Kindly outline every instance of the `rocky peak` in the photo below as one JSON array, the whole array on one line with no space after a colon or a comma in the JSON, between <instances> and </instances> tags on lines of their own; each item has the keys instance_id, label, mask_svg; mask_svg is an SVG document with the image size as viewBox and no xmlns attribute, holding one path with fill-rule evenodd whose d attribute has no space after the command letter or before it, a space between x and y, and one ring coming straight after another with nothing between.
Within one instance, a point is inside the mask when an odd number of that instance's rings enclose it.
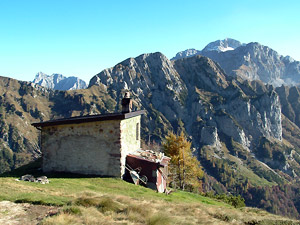
<instances>
[{"instance_id":1,"label":"rocky peak","mask_svg":"<svg viewBox=\"0 0 300 225\"><path fill-rule=\"evenodd\" d=\"M297 74L297 66L289 64L287 65L282 61L282 57L277 52L270 48L262 45L256 42L241 46L232 51L220 52L213 51L209 52L202 52L202 54L210 58L219 63L221 67L225 70L226 74L234 77L239 76L245 79L254 80L260 80L267 84L271 84L275 86L281 86L282 84L286 84L290 85L294 82L299 82L299 78L294 74Z\"/></svg>"},{"instance_id":2,"label":"rocky peak","mask_svg":"<svg viewBox=\"0 0 300 225\"><path fill-rule=\"evenodd\" d=\"M40 85L44 87L56 90L68 90L83 89L87 88L86 82L76 77L66 77L61 74L56 74L48 75L44 73L40 72L38 73L37 73L34 80L33 79L33 83Z\"/></svg>"},{"instance_id":3,"label":"rocky peak","mask_svg":"<svg viewBox=\"0 0 300 225\"><path fill-rule=\"evenodd\" d=\"M236 40L229 38L227 38L223 40L219 40L209 43L202 51L194 49L195 48L188 49L184 51L178 52L175 57L174 57L170 60L175 60L183 58L191 57L197 55L205 55L202 53L207 52L215 51L218 52L224 52L228 51L233 50L243 45L245 45Z\"/></svg>"},{"instance_id":4,"label":"rocky peak","mask_svg":"<svg viewBox=\"0 0 300 225\"><path fill-rule=\"evenodd\" d=\"M290 56L281 56L281 60L286 64L292 63L296 61Z\"/></svg>"},{"instance_id":5,"label":"rocky peak","mask_svg":"<svg viewBox=\"0 0 300 225\"><path fill-rule=\"evenodd\" d=\"M227 38L223 40L218 40L210 43L201 51L204 52L211 51L224 52L228 51L233 50L241 46L242 46L242 44L241 42L230 38Z\"/></svg>"},{"instance_id":6,"label":"rocky peak","mask_svg":"<svg viewBox=\"0 0 300 225\"><path fill-rule=\"evenodd\" d=\"M176 56L171 59L172 60L174 60L184 58L191 57L195 55L199 55L201 52L201 51L194 49L188 49L184 51L182 51L177 53Z\"/></svg>"},{"instance_id":7,"label":"rocky peak","mask_svg":"<svg viewBox=\"0 0 300 225\"><path fill-rule=\"evenodd\" d=\"M141 101L148 101L145 108L149 107L150 102L153 107L158 108L168 115L171 120L175 120L183 114L178 110L174 110L182 107L182 97L186 91L186 87L176 70L174 69L173 64L167 57L158 52L155 53L143 54L135 58L129 58L111 68L104 70L92 78L88 87L95 85L104 84L108 90L118 90L117 96L120 96L120 93L126 89L130 91L134 96L138 96ZM170 102L174 102L171 108L166 106L170 105Z\"/></svg>"},{"instance_id":8,"label":"rocky peak","mask_svg":"<svg viewBox=\"0 0 300 225\"><path fill-rule=\"evenodd\" d=\"M220 65L227 75L235 77L240 77L244 79L255 80L260 80L266 84L270 84L276 87L283 85L287 85L291 86L300 84L300 62L296 61L289 56L283 57L274 50L257 42L253 42L246 44L242 44L236 40L227 38L227 39L215 41L210 43L201 51L196 50L187 55L185 52L181 52L172 59L176 60L185 57L190 57L193 55L202 55L208 57L216 62Z\"/></svg>"},{"instance_id":9,"label":"rocky peak","mask_svg":"<svg viewBox=\"0 0 300 225\"><path fill-rule=\"evenodd\" d=\"M167 57L160 53L156 52L157 53L143 54L135 58L129 58L120 63L113 67L105 70L93 77L89 83L89 87L96 85L100 82L108 86L113 85L117 85L118 82L121 88L126 86L126 87L135 89L139 86L144 85L147 89L163 88L167 87L168 88L178 86L178 82L180 83L179 77L176 71L173 67L172 63Z\"/></svg>"}]
</instances>

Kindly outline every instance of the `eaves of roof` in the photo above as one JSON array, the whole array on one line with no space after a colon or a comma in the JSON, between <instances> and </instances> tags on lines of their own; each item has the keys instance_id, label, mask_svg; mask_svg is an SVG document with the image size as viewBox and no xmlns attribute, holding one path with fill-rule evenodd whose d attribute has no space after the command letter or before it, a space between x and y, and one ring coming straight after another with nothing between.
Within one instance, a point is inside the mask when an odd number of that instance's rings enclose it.
<instances>
[{"instance_id":1,"label":"eaves of roof","mask_svg":"<svg viewBox=\"0 0 300 225\"><path fill-rule=\"evenodd\" d=\"M32 123L32 126L37 127L35 128L43 127L59 125L72 124L76 124L92 122L100 121L115 120L121 120L130 118L141 115L145 113L145 110L138 110L140 111L136 111L127 113L115 113L105 114L91 115L74 117L52 120L36 123Z\"/></svg>"}]
</instances>

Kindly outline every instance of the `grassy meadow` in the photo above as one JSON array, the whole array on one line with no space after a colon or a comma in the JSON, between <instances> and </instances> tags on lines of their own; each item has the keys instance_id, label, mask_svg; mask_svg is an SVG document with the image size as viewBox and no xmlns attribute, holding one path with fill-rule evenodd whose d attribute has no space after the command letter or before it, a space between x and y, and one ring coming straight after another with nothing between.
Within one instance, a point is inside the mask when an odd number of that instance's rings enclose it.
<instances>
[{"instance_id":1,"label":"grassy meadow","mask_svg":"<svg viewBox=\"0 0 300 225\"><path fill-rule=\"evenodd\" d=\"M246 207L237 209L221 201L216 200L196 194L180 191L175 191L168 195L162 194L149 189L131 184L116 178L50 178L50 183L46 184L34 183L15 180L18 178L16 175L6 176L0 178L0 200L6 200L17 203L28 203L38 205L51 205L59 208L59 213L53 216L44 218L40 224L299 224L295 221L270 214L261 210Z\"/></svg>"}]
</instances>

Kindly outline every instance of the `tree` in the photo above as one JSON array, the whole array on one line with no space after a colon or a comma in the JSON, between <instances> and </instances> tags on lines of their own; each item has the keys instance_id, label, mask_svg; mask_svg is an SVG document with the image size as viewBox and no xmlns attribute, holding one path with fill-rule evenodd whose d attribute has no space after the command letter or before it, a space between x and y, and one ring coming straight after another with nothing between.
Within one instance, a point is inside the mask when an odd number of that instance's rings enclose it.
<instances>
[{"instance_id":1,"label":"tree","mask_svg":"<svg viewBox=\"0 0 300 225\"><path fill-rule=\"evenodd\" d=\"M193 154L191 150L191 143L185 137L183 132L178 136L171 132L168 135L163 143L163 147L165 154L171 158L170 163L169 172L170 170L170 175L169 179L172 181L174 186L179 186L180 189L184 190L187 188L193 189L201 187L201 179L204 173L201 168L200 163L197 159Z\"/></svg>"}]
</instances>

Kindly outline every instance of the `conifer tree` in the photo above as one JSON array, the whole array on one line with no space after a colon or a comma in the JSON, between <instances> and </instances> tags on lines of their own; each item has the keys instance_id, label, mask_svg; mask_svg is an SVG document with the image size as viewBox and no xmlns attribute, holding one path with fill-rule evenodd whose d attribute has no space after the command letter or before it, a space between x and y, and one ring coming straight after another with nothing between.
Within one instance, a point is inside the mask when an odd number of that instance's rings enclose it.
<instances>
[{"instance_id":1,"label":"conifer tree","mask_svg":"<svg viewBox=\"0 0 300 225\"><path fill-rule=\"evenodd\" d=\"M163 147L164 151L167 156L171 157L170 166L169 168L170 174L169 180L173 183L173 186L178 187L183 190L187 188L193 189L197 189L201 188L201 179L204 173L201 168L200 163L197 159L193 154L191 148L191 143L185 137L183 132L178 136L171 132L168 135L163 143Z\"/></svg>"}]
</instances>

